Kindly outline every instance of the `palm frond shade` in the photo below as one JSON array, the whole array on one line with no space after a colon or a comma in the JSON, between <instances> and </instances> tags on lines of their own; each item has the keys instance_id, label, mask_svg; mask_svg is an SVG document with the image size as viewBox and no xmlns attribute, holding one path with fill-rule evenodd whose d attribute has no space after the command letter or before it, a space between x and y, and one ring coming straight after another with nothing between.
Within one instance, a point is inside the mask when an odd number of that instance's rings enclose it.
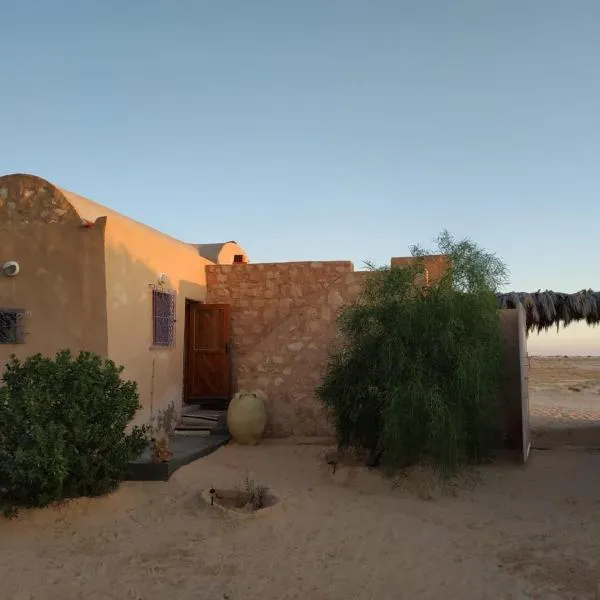
<instances>
[{"instance_id":1,"label":"palm frond shade","mask_svg":"<svg viewBox=\"0 0 600 600\"><path fill-rule=\"evenodd\" d=\"M547 290L530 293L526 292L514 292L497 295L499 308L504 309L516 308L519 303L523 305L526 313L526 324L528 334L531 330L544 331L555 325L559 330L561 323L564 328L574 321L585 321L590 325L597 325L600 321L600 292L585 290L571 294L556 292Z\"/></svg>"}]
</instances>

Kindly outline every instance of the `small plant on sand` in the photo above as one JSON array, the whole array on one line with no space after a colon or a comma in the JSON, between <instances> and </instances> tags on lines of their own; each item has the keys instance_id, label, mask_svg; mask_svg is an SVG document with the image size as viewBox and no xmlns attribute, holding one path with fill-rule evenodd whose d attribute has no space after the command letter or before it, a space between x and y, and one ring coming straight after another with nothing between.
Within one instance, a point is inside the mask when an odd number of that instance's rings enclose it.
<instances>
[{"instance_id":1,"label":"small plant on sand","mask_svg":"<svg viewBox=\"0 0 600 600\"><path fill-rule=\"evenodd\" d=\"M340 448L358 448L371 453L371 464L382 463L395 469L422 462L431 462L440 472L450 473L466 462L485 460L491 453L497 438L497 407L501 370L501 343L496 294L506 278L507 270L501 261L469 240L456 241L445 231L438 237L436 251L427 253L418 247L411 248L415 263L405 268L372 268L361 297L342 311L338 322L342 343L331 355L326 375L317 393L327 408L338 435ZM443 254L449 258L449 269L439 280L427 283L424 259L425 254Z\"/></svg>"},{"instance_id":2,"label":"small plant on sand","mask_svg":"<svg viewBox=\"0 0 600 600\"><path fill-rule=\"evenodd\" d=\"M8 364L0 388L0 506L9 514L19 508L44 506L64 498L101 495L115 489L123 478L129 461L137 457L147 445L145 428L129 426L139 406L136 383L121 379L122 370L111 361L104 361L98 356L84 351L74 358L69 351L61 351L52 359L38 354L21 361L13 357Z\"/></svg>"},{"instance_id":3,"label":"small plant on sand","mask_svg":"<svg viewBox=\"0 0 600 600\"><path fill-rule=\"evenodd\" d=\"M247 494L250 503L255 511L264 507L269 490L267 486L257 484L250 475L246 475L243 484L243 491Z\"/></svg>"}]
</instances>

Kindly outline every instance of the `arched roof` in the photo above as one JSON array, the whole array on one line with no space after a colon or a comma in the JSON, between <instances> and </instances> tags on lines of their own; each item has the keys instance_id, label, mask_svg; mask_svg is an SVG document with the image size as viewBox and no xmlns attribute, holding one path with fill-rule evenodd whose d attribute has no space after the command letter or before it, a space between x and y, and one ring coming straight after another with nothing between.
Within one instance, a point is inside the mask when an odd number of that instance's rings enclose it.
<instances>
[{"instance_id":1,"label":"arched roof","mask_svg":"<svg viewBox=\"0 0 600 600\"><path fill-rule=\"evenodd\" d=\"M4 223L8 222L17 225L25 225L32 222L54 223L77 222L80 218L76 210L67 200L60 190L47 181L36 176L25 174L13 174L0 177L0 220Z\"/></svg>"},{"instance_id":2,"label":"arched roof","mask_svg":"<svg viewBox=\"0 0 600 600\"><path fill-rule=\"evenodd\" d=\"M245 258L244 262L247 262L248 258L243 248L234 241L223 242L225 243L201 244L192 244L201 256L217 264L229 264L233 262L233 257L236 255L241 255Z\"/></svg>"},{"instance_id":3,"label":"arched roof","mask_svg":"<svg viewBox=\"0 0 600 600\"><path fill-rule=\"evenodd\" d=\"M126 216L94 201L57 186L42 178L34 175L17 173L0 177L0 220L5 219L25 223L35 220L50 223L76 221L77 219L92 222L101 217L113 218L126 223L134 227L143 229L174 243L195 248L199 255L212 262L219 263L219 257L232 252L245 253L235 242L227 242L220 244L189 244L175 238Z\"/></svg>"}]
</instances>

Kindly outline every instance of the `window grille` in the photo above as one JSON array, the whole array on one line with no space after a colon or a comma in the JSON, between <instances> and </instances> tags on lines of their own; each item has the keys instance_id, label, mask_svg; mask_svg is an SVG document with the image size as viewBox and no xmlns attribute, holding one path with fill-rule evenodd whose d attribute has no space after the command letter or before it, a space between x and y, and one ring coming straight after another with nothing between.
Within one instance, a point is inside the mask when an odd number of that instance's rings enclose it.
<instances>
[{"instance_id":1,"label":"window grille","mask_svg":"<svg viewBox=\"0 0 600 600\"><path fill-rule=\"evenodd\" d=\"M0 344L22 344L25 342L24 319L26 312L22 309L6 309L0 308Z\"/></svg>"},{"instance_id":2,"label":"window grille","mask_svg":"<svg viewBox=\"0 0 600 600\"><path fill-rule=\"evenodd\" d=\"M162 347L172 347L175 345L176 301L176 293L172 291L168 290L154 288L152 291L152 310L153 332L153 346Z\"/></svg>"}]
</instances>

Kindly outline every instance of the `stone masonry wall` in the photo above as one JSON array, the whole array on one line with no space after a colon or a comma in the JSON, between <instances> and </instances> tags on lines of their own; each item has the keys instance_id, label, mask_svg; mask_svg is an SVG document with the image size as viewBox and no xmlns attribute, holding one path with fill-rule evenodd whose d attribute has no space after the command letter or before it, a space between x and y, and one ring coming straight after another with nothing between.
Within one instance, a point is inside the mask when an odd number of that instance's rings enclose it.
<instances>
[{"instance_id":1,"label":"stone masonry wall","mask_svg":"<svg viewBox=\"0 0 600 600\"><path fill-rule=\"evenodd\" d=\"M64 197L62 193L49 183L37 177L29 175L9 175L0 177L0 230L7 230L12 228L23 229L31 223L44 223L48 224L67 223L79 223L80 220L76 212Z\"/></svg>"},{"instance_id":2,"label":"stone masonry wall","mask_svg":"<svg viewBox=\"0 0 600 600\"><path fill-rule=\"evenodd\" d=\"M423 256L425 272L425 283L431 283L442 277L450 267L450 258L446 255L428 255L424 257ZM414 263L418 259L414 257L393 257L391 260L391 267L397 267L408 266Z\"/></svg>"},{"instance_id":3,"label":"stone masonry wall","mask_svg":"<svg viewBox=\"0 0 600 600\"><path fill-rule=\"evenodd\" d=\"M328 352L336 334L335 319L340 308L358 295L367 272L355 272L351 262L301 262L295 263L213 265L207 267L207 302L231 305L232 317L234 390L261 390L266 392L269 416L267 435L276 438L291 435L308 436L328 436L331 431L322 407L315 397L315 388L321 381L327 362Z\"/></svg>"}]
</instances>

